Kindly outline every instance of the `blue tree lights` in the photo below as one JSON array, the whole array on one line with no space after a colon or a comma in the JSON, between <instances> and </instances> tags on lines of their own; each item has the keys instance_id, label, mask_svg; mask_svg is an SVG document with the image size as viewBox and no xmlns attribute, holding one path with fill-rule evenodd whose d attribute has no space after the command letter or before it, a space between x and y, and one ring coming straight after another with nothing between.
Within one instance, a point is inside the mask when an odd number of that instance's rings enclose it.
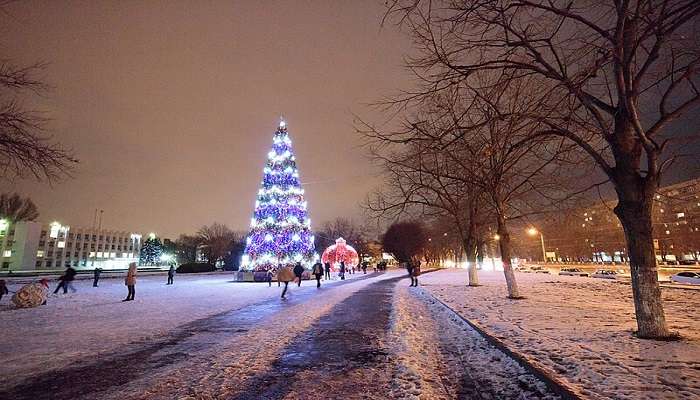
<instances>
[{"instance_id":1,"label":"blue tree lights","mask_svg":"<svg viewBox=\"0 0 700 400\"><path fill-rule=\"evenodd\" d=\"M268 155L268 160L263 172L263 179L258 193L253 217L251 221L251 229L246 240L246 246L241 265L244 270L264 271L279 265L287 266L300 262L307 268L319 257L314 251L314 238L310 228L310 220L307 213L307 203L304 199L304 191L301 187L300 179L287 130L286 123L282 120L274 135L272 148Z\"/></svg>"}]
</instances>

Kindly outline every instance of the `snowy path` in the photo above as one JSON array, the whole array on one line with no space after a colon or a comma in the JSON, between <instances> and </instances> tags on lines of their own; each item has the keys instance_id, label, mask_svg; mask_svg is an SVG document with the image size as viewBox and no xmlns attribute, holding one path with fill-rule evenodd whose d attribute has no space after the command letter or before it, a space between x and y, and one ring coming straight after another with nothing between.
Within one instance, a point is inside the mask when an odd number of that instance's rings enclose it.
<instances>
[{"instance_id":1,"label":"snowy path","mask_svg":"<svg viewBox=\"0 0 700 400\"><path fill-rule=\"evenodd\" d=\"M667 320L671 329L680 332L683 337L680 341L663 342L637 339L631 333L636 327L630 286L622 282L580 277L557 276L538 274L516 274L520 288L526 299L515 301L507 298L503 273L480 272L480 287L467 287L467 270L444 270L426 276L422 281L424 289L448 305L462 316L476 323L511 349L590 399L700 399L700 319L696 316L700 302L700 291L667 288L662 291Z\"/></svg>"},{"instance_id":2,"label":"snowy path","mask_svg":"<svg viewBox=\"0 0 700 400\"><path fill-rule=\"evenodd\" d=\"M491 347L469 327L423 293L421 289L406 287L406 280L395 272L326 286L319 291L312 287L295 288L287 301L263 295L250 304L184 323L161 335L121 346L97 357L85 357L56 369L46 370L0 389L0 398L25 399L267 399L380 399L391 398L422 399L463 398L472 399L553 398L544 385L499 351Z\"/></svg>"}]
</instances>

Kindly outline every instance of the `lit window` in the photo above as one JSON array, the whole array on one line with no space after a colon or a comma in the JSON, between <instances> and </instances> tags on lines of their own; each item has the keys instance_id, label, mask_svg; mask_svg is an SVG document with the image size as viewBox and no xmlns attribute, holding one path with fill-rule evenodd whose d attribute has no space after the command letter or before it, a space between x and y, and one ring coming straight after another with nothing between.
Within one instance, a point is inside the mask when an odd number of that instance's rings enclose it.
<instances>
[{"instance_id":1,"label":"lit window","mask_svg":"<svg viewBox=\"0 0 700 400\"><path fill-rule=\"evenodd\" d=\"M3 253L3 257L11 257L12 255L12 250L4 250Z\"/></svg>"},{"instance_id":2,"label":"lit window","mask_svg":"<svg viewBox=\"0 0 700 400\"><path fill-rule=\"evenodd\" d=\"M102 258L103 256L103 252L97 252L97 256L98 258Z\"/></svg>"},{"instance_id":3,"label":"lit window","mask_svg":"<svg viewBox=\"0 0 700 400\"><path fill-rule=\"evenodd\" d=\"M42 250L38 250L37 253L37 257L41 258L42 257L44 256L44 251Z\"/></svg>"},{"instance_id":4,"label":"lit window","mask_svg":"<svg viewBox=\"0 0 700 400\"><path fill-rule=\"evenodd\" d=\"M116 253L115 252L111 252L110 255L111 258L115 258L116 257Z\"/></svg>"},{"instance_id":5,"label":"lit window","mask_svg":"<svg viewBox=\"0 0 700 400\"><path fill-rule=\"evenodd\" d=\"M58 236L59 231L61 227L61 226L59 223L55 222L50 225L50 231L49 236L52 238L57 238Z\"/></svg>"},{"instance_id":6,"label":"lit window","mask_svg":"<svg viewBox=\"0 0 700 400\"><path fill-rule=\"evenodd\" d=\"M89 257L95 257L95 252L90 252Z\"/></svg>"},{"instance_id":7,"label":"lit window","mask_svg":"<svg viewBox=\"0 0 700 400\"><path fill-rule=\"evenodd\" d=\"M66 242L62 241L61 241L57 243L57 247L60 248L65 248Z\"/></svg>"},{"instance_id":8,"label":"lit window","mask_svg":"<svg viewBox=\"0 0 700 400\"><path fill-rule=\"evenodd\" d=\"M681 218L685 217L685 214L683 212L679 212L678 214L677 212L677 218Z\"/></svg>"}]
</instances>

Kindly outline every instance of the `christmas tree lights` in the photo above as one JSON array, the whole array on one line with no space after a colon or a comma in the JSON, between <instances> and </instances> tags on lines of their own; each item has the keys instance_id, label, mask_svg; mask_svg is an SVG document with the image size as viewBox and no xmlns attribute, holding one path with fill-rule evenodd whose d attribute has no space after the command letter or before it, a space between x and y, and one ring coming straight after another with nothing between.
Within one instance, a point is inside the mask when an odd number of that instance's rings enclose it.
<instances>
[{"instance_id":1,"label":"christmas tree lights","mask_svg":"<svg viewBox=\"0 0 700 400\"><path fill-rule=\"evenodd\" d=\"M314 238L310 228L311 222L307 214L307 203L304 199L304 191L301 187L300 179L287 130L286 123L282 120L274 135L272 149L268 154L268 161L263 170L263 179L256 198L254 214L251 220L251 228L246 240L246 246L241 264L243 270L263 271L283 265L288 266L301 262L307 268L319 258L314 252Z\"/></svg>"},{"instance_id":2,"label":"christmas tree lights","mask_svg":"<svg viewBox=\"0 0 700 400\"><path fill-rule=\"evenodd\" d=\"M161 241L154 233L150 233L148 238L146 239L141 247L140 253L139 260L140 265L144 266L158 265L162 254L163 246Z\"/></svg>"}]
</instances>

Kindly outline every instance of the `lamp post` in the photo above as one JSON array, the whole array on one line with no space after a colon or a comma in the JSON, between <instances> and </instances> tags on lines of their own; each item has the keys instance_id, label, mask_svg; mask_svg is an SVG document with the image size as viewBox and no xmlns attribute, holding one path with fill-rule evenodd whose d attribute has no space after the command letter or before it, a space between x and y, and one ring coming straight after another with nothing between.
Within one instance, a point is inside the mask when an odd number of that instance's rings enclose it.
<instances>
[{"instance_id":1,"label":"lamp post","mask_svg":"<svg viewBox=\"0 0 700 400\"><path fill-rule=\"evenodd\" d=\"M534 236L539 234L541 245L543 260L544 263L547 263L546 251L544 241L543 234L535 228L531 227L532 228L529 228L527 232L530 236Z\"/></svg>"}]
</instances>

